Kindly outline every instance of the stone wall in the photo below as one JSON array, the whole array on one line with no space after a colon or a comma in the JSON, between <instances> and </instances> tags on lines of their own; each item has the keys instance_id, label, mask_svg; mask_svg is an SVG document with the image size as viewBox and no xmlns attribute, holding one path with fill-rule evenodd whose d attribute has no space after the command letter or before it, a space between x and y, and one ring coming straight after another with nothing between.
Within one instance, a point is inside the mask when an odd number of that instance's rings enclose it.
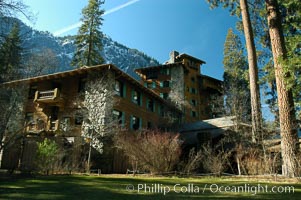
<instances>
[{"instance_id":1,"label":"stone wall","mask_svg":"<svg viewBox=\"0 0 301 200\"><path fill-rule=\"evenodd\" d=\"M171 76L171 84L170 82L171 91L169 94L169 98L178 108L182 110L184 109L185 101L184 90L185 92L184 77L184 71L183 67L179 65L180 66L172 67L170 72Z\"/></svg>"}]
</instances>

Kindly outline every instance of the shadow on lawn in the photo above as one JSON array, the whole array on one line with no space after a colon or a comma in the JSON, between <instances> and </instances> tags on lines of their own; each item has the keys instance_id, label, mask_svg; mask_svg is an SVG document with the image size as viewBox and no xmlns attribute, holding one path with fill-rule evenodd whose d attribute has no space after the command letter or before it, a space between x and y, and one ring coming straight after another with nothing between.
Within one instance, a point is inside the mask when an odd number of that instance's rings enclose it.
<instances>
[{"instance_id":1,"label":"shadow on lawn","mask_svg":"<svg viewBox=\"0 0 301 200\"><path fill-rule=\"evenodd\" d=\"M171 188L176 184L182 185L176 188L179 189L183 186L186 187L190 184L194 184L202 189L205 184L209 185L214 184L226 186L227 184L231 184L232 186L242 184L239 182L226 181L222 179L192 179L170 178L155 178L133 177L124 176L120 177L106 176L55 176L28 178L16 178L3 180L1 178L0 187L0 199L69 199L73 200L78 199L129 200L152 199L176 200L177 199L195 199L199 198L210 199L279 199L287 198L292 199L300 199L300 185L298 184L293 185L295 188L295 194L270 194L261 193L256 195L236 193L211 193L208 187L203 194L202 190L198 192L188 191L185 193L178 190L177 193L171 190L168 194L164 195L162 187L167 186ZM139 194L137 188L138 184L146 185L150 187L145 193L143 189ZM126 187L130 185L134 187L134 191L127 191ZM159 184L162 188L154 191L155 184ZM152 189L153 187L153 192L147 192Z\"/></svg>"}]
</instances>

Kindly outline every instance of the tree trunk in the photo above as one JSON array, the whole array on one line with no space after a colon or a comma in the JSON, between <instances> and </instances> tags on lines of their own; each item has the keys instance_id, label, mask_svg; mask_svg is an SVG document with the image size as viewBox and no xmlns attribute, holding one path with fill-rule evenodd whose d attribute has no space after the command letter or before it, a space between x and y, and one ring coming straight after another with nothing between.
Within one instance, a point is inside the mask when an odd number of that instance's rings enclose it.
<instances>
[{"instance_id":1,"label":"tree trunk","mask_svg":"<svg viewBox=\"0 0 301 200\"><path fill-rule=\"evenodd\" d=\"M90 31L89 36L88 52L87 59L87 66L91 66L92 65L91 60L92 59L91 56L93 49L92 51L93 45L93 41L92 36L93 38L93 33L92 29L93 29L94 18L92 17L90 26L89 31Z\"/></svg>"},{"instance_id":2,"label":"tree trunk","mask_svg":"<svg viewBox=\"0 0 301 200\"><path fill-rule=\"evenodd\" d=\"M249 72L250 91L251 101L252 123L252 141L255 142L259 139L261 133L262 123L262 119L260 99L260 93L258 81L258 75L257 58L255 46L254 41L253 31L252 28L248 9L247 0L240 0L240 3L242 18L244 33L246 41L246 44L248 56Z\"/></svg>"},{"instance_id":3,"label":"tree trunk","mask_svg":"<svg viewBox=\"0 0 301 200\"><path fill-rule=\"evenodd\" d=\"M241 168L240 163L240 159L237 155L236 159L237 163L238 174L240 177L241 173Z\"/></svg>"},{"instance_id":4,"label":"tree trunk","mask_svg":"<svg viewBox=\"0 0 301 200\"><path fill-rule=\"evenodd\" d=\"M89 175L90 173L91 168L90 170L91 165L90 167L91 163L90 165L91 160L91 156L92 146L92 138L89 144L88 158L87 165L87 170L86 170Z\"/></svg>"},{"instance_id":5,"label":"tree trunk","mask_svg":"<svg viewBox=\"0 0 301 200\"><path fill-rule=\"evenodd\" d=\"M296 152L297 148L296 144L298 140L297 132L296 127L296 119L295 115L293 98L291 90L287 88L285 81L286 76L287 77L291 75L289 73L285 73L283 65L282 60L286 59L286 52L283 33L282 29L281 18L278 4L277 0L266 0L267 17L271 42L274 64L278 98L279 115L281 138L281 149L283 166L282 169L282 173L284 176L291 177L297 176L297 167Z\"/></svg>"}]
</instances>

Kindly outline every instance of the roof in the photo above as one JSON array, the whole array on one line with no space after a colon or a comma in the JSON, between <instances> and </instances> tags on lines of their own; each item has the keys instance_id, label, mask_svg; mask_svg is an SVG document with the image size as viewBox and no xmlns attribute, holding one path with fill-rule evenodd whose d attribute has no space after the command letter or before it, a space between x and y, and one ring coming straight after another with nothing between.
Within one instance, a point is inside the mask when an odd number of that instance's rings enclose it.
<instances>
[{"instance_id":1,"label":"roof","mask_svg":"<svg viewBox=\"0 0 301 200\"><path fill-rule=\"evenodd\" d=\"M186 144L194 144L198 143L199 137L201 135L209 134L210 135L212 139L220 137L222 135L228 130L235 125L234 118L235 120L235 116L227 116L229 117L224 117L211 119L184 124L180 129L179 131L181 135L182 138L184 138ZM245 126L250 127L250 125L241 123L241 124Z\"/></svg>"},{"instance_id":2,"label":"roof","mask_svg":"<svg viewBox=\"0 0 301 200\"><path fill-rule=\"evenodd\" d=\"M99 65L88 67L86 66L72 70L50 74L44 75L28 78L11 81L0 84L1 87L9 86L13 86L26 83L29 84L42 81L60 78L68 77L78 75L86 74L93 71L99 71L105 69L110 69L115 71L119 76L124 78L132 84L136 86L156 99L162 102L166 105L174 109L180 113L183 112L180 110L174 105L160 97L160 96L151 90L145 87L139 82L126 73L121 70L117 67L112 64L101 64L103 65Z\"/></svg>"},{"instance_id":3,"label":"roof","mask_svg":"<svg viewBox=\"0 0 301 200\"><path fill-rule=\"evenodd\" d=\"M202 64L206 64L206 62L197 58L194 57L184 53L182 54L181 54L175 57L178 58L188 58L197 62L201 63Z\"/></svg>"},{"instance_id":4,"label":"roof","mask_svg":"<svg viewBox=\"0 0 301 200\"><path fill-rule=\"evenodd\" d=\"M216 129L225 129L234 126L234 122L233 121L235 118L235 116L231 116L227 117L224 117L211 119L184 124L179 131L180 132L184 132L201 131L206 131Z\"/></svg>"},{"instance_id":5,"label":"roof","mask_svg":"<svg viewBox=\"0 0 301 200\"><path fill-rule=\"evenodd\" d=\"M33 77L22 79L15 80L7 82L1 84L1 86L5 86L16 85L20 83L32 83L41 81L54 79L58 78L62 78L70 76L85 74L92 71L99 70L107 68L109 69L112 68L118 68L111 64L102 64L104 65L90 66L92 67L83 66L83 67L72 70L71 70L60 72L49 74Z\"/></svg>"},{"instance_id":6,"label":"roof","mask_svg":"<svg viewBox=\"0 0 301 200\"><path fill-rule=\"evenodd\" d=\"M212 81L217 82L221 84L223 83L223 81L212 77L206 75L200 74L199 77L212 80Z\"/></svg>"},{"instance_id":7,"label":"roof","mask_svg":"<svg viewBox=\"0 0 301 200\"><path fill-rule=\"evenodd\" d=\"M138 68L134 70L138 75L139 75L146 71L156 70L160 69L173 67L177 66L182 65L184 66L182 62L176 62L174 63L169 63L155 66L151 66L142 68Z\"/></svg>"}]
</instances>

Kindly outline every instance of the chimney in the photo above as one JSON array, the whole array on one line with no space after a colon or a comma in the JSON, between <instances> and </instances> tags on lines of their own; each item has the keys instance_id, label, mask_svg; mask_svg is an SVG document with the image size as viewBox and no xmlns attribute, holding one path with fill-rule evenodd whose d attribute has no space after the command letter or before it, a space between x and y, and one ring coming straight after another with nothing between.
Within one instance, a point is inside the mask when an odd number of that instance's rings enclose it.
<instances>
[{"instance_id":1,"label":"chimney","mask_svg":"<svg viewBox=\"0 0 301 200\"><path fill-rule=\"evenodd\" d=\"M170 54L169 63L175 63L176 62L176 58L179 54L179 52L175 51L171 51Z\"/></svg>"}]
</instances>

